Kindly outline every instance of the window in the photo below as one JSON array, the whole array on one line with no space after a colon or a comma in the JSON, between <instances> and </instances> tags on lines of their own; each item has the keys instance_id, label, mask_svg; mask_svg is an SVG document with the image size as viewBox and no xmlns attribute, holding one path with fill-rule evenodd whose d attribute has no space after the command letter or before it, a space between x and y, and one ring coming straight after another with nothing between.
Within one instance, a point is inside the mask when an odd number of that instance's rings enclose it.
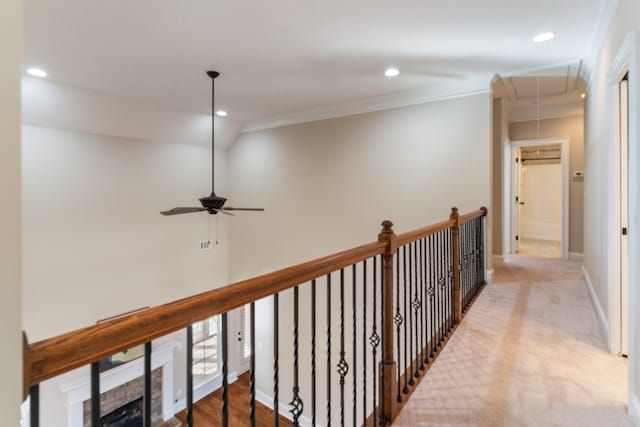
<instances>
[{"instance_id":1,"label":"window","mask_svg":"<svg viewBox=\"0 0 640 427\"><path fill-rule=\"evenodd\" d=\"M214 376L218 371L218 328L219 316L215 316L200 322L197 322L192 325L193 335L193 360L192 371L194 376Z\"/></svg>"}]
</instances>

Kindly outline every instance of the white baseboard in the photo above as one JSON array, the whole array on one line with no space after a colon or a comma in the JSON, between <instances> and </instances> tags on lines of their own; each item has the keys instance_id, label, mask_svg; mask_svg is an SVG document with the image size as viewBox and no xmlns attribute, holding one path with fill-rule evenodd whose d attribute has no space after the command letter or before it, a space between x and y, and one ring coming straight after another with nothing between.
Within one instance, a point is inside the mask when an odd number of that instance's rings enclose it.
<instances>
[{"instance_id":1,"label":"white baseboard","mask_svg":"<svg viewBox=\"0 0 640 427\"><path fill-rule=\"evenodd\" d=\"M208 380L204 382L198 386L194 388L193 397L194 403L208 395L218 389L222 386L222 377L219 375ZM173 406L174 415L182 410L186 409L186 397L175 402ZM237 379L237 372L233 372L229 373L228 378L229 384L234 383Z\"/></svg>"},{"instance_id":2,"label":"white baseboard","mask_svg":"<svg viewBox=\"0 0 640 427\"><path fill-rule=\"evenodd\" d=\"M489 284L493 283L494 270L492 269L488 270L486 270L485 275L485 280L487 284Z\"/></svg>"},{"instance_id":3,"label":"white baseboard","mask_svg":"<svg viewBox=\"0 0 640 427\"><path fill-rule=\"evenodd\" d=\"M629 396L628 403L628 414L631 419L636 426L640 425L640 402L637 395L635 394Z\"/></svg>"},{"instance_id":4,"label":"white baseboard","mask_svg":"<svg viewBox=\"0 0 640 427\"><path fill-rule=\"evenodd\" d=\"M584 257L583 253L580 253L570 252L568 255L569 260L576 261L583 261Z\"/></svg>"},{"instance_id":5,"label":"white baseboard","mask_svg":"<svg viewBox=\"0 0 640 427\"><path fill-rule=\"evenodd\" d=\"M273 398L260 390L256 390L256 400L267 407L273 410ZM289 406L285 403L279 402L278 406L279 410L279 414L292 421L293 417L289 411ZM310 419L302 415L299 420L301 426L306 427L313 427ZM316 423L316 427L322 427L321 424Z\"/></svg>"},{"instance_id":6,"label":"white baseboard","mask_svg":"<svg viewBox=\"0 0 640 427\"><path fill-rule=\"evenodd\" d=\"M601 305L598 299L594 288L588 273L586 269L583 264L582 271L588 288L592 303L596 312L600 325L605 337L607 344L609 341L609 333L608 322Z\"/></svg>"}]
</instances>

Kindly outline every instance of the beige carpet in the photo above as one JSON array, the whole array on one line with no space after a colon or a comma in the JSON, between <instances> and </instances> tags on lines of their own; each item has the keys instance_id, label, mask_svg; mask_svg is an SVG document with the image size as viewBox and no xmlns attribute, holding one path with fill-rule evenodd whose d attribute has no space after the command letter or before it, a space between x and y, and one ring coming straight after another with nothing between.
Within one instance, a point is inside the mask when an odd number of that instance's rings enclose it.
<instances>
[{"instance_id":1,"label":"beige carpet","mask_svg":"<svg viewBox=\"0 0 640 427\"><path fill-rule=\"evenodd\" d=\"M608 353L578 263L558 260L528 258L517 255L504 266L496 269L495 283L486 287L426 377L422 382L394 424L401 426L632 426L626 412L627 376L626 360Z\"/></svg>"}]
</instances>

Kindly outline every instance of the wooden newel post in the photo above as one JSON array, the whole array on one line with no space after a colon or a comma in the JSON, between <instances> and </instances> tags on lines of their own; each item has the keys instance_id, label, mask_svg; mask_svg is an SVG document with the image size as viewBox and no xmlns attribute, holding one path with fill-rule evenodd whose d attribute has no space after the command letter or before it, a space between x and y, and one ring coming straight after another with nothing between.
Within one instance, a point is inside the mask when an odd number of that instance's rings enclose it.
<instances>
[{"instance_id":1,"label":"wooden newel post","mask_svg":"<svg viewBox=\"0 0 640 427\"><path fill-rule=\"evenodd\" d=\"M460 267L459 250L459 215L458 208L454 207L451 209L450 220L455 221L452 229L453 249L453 277L454 281L453 288L453 299L452 303L453 305L452 309L454 314L454 318L455 324L459 324L462 319L462 296L460 278L460 272L459 265Z\"/></svg>"},{"instance_id":2,"label":"wooden newel post","mask_svg":"<svg viewBox=\"0 0 640 427\"><path fill-rule=\"evenodd\" d=\"M393 223L387 220L382 223L383 228L378 237L378 241L387 243L383 257L383 284L384 288L382 329L383 339L383 350L380 375L381 379L380 384L380 401L381 417L389 424L398 416L399 408L397 401L393 396L393 392L396 388L397 382L397 368L393 353L394 351L394 323L393 319L394 315L393 308L393 259L397 249L397 237L392 229Z\"/></svg>"}]
</instances>

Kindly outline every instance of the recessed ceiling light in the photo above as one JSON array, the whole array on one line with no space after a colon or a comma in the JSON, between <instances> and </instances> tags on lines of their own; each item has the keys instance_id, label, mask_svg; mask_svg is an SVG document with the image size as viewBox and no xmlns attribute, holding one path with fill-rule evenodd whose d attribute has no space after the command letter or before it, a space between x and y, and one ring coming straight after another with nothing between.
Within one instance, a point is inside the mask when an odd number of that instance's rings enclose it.
<instances>
[{"instance_id":1,"label":"recessed ceiling light","mask_svg":"<svg viewBox=\"0 0 640 427\"><path fill-rule=\"evenodd\" d=\"M399 71L397 68L393 68L393 67L385 70L385 76L390 78L398 76L400 72Z\"/></svg>"},{"instance_id":2,"label":"recessed ceiling light","mask_svg":"<svg viewBox=\"0 0 640 427\"><path fill-rule=\"evenodd\" d=\"M224 110L218 110L217 112L216 110L216 115L221 117L225 117L227 116L227 112Z\"/></svg>"},{"instance_id":3,"label":"recessed ceiling light","mask_svg":"<svg viewBox=\"0 0 640 427\"><path fill-rule=\"evenodd\" d=\"M47 74L44 70L37 68L30 68L26 70L28 74L32 76L37 77L43 78L47 76Z\"/></svg>"},{"instance_id":4,"label":"recessed ceiling light","mask_svg":"<svg viewBox=\"0 0 640 427\"><path fill-rule=\"evenodd\" d=\"M581 96L581 98L584 98L582 99L586 98L586 93L582 93Z\"/></svg>"},{"instance_id":5,"label":"recessed ceiling light","mask_svg":"<svg viewBox=\"0 0 640 427\"><path fill-rule=\"evenodd\" d=\"M554 38L555 34L552 32L546 32L536 35L532 40L536 43L542 43L550 40Z\"/></svg>"}]
</instances>

